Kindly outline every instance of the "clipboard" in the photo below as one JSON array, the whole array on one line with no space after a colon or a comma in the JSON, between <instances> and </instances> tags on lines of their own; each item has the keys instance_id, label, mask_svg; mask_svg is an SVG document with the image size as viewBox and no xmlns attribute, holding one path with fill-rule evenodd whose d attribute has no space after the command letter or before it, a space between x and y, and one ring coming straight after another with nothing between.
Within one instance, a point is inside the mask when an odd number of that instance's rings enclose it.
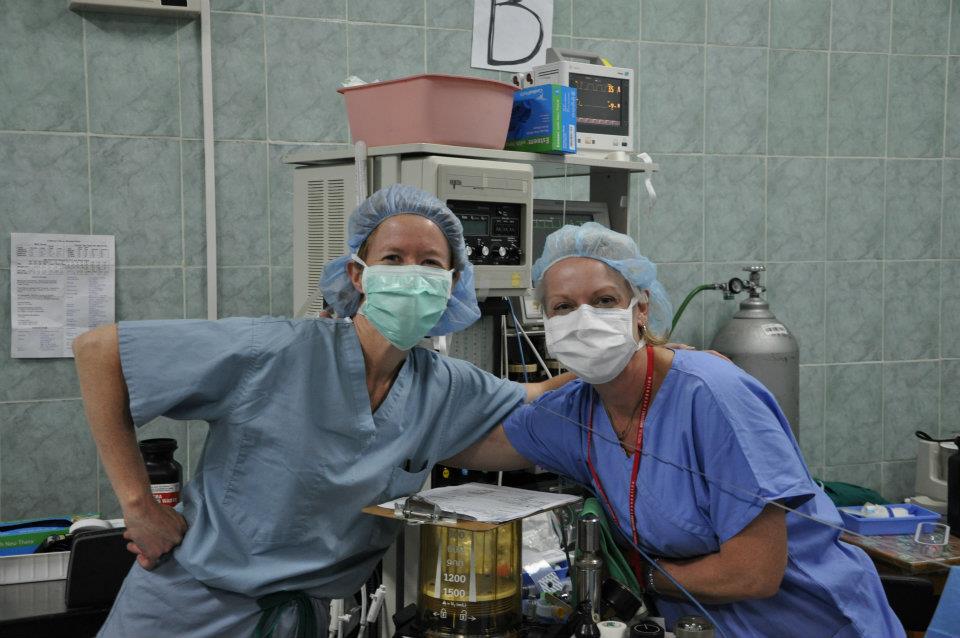
<instances>
[{"instance_id":1,"label":"clipboard","mask_svg":"<svg viewBox=\"0 0 960 638\"><path fill-rule=\"evenodd\" d=\"M507 523L563 506L579 502L581 497L573 495L538 492L516 488L476 483L469 483L457 486L450 486L428 490L406 497L367 507L361 510L368 514L404 521L410 524L429 524L463 529L473 531L487 531Z\"/></svg>"}]
</instances>

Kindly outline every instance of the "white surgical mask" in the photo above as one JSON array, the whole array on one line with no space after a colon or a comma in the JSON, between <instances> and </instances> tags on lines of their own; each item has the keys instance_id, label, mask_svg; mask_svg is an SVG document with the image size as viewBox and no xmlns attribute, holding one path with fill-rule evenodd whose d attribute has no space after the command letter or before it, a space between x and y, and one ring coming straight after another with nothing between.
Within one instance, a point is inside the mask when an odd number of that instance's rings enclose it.
<instances>
[{"instance_id":1,"label":"white surgical mask","mask_svg":"<svg viewBox=\"0 0 960 638\"><path fill-rule=\"evenodd\" d=\"M626 367L635 352L643 348L644 340L637 341L634 336L634 326L633 309L638 301L635 297L627 308L596 308L585 304L567 314L545 319L545 338L548 351L565 367L589 384L601 384L611 381Z\"/></svg>"}]
</instances>

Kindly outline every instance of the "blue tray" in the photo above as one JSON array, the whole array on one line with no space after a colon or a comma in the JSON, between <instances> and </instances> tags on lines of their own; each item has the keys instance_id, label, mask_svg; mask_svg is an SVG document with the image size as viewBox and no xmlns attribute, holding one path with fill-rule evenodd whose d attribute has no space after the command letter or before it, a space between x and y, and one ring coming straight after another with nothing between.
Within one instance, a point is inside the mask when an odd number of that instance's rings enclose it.
<instances>
[{"instance_id":1,"label":"blue tray","mask_svg":"<svg viewBox=\"0 0 960 638\"><path fill-rule=\"evenodd\" d=\"M838 508L844 523L845 528L852 532L867 536L874 535L889 535L914 534L917 524L921 522L935 522L942 518L940 514L912 504L885 504L887 508L898 507L906 508L911 513L909 517L869 518L859 516L854 513L860 511L860 506L843 507Z\"/></svg>"}]
</instances>

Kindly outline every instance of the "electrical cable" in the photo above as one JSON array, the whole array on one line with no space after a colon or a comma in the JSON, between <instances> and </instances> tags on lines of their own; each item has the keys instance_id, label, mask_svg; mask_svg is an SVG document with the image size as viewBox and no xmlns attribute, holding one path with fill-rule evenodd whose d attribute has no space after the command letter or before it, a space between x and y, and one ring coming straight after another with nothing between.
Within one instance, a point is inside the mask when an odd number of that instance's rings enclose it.
<instances>
[{"instance_id":1,"label":"electrical cable","mask_svg":"<svg viewBox=\"0 0 960 638\"><path fill-rule=\"evenodd\" d=\"M525 356L523 350L523 343L520 335L520 331L516 329L519 324L510 297L505 297L514 323L515 331L515 335L517 340L519 356L520 357L523 374L524 383L528 383L529 381L525 360Z\"/></svg>"},{"instance_id":2,"label":"electrical cable","mask_svg":"<svg viewBox=\"0 0 960 638\"><path fill-rule=\"evenodd\" d=\"M533 343L526 331L518 320L513 307L512 301L510 298L506 298L513 318L514 324L519 334L521 334L530 347L535 357L545 373L548 379L553 378L553 376L542 357Z\"/></svg>"},{"instance_id":3,"label":"electrical cable","mask_svg":"<svg viewBox=\"0 0 960 638\"><path fill-rule=\"evenodd\" d=\"M660 457L646 450L641 450L641 456L650 458L658 462L701 477L706 481L730 492L738 492L752 499L778 508L803 518L857 538L869 538L868 536L848 529L829 521L823 520L785 505L776 500L767 498L755 493L752 489L740 486L730 482L712 478L703 472ZM548 413L562 420L573 424L584 432L588 432L589 428L585 425L568 416L533 402L534 408ZM620 441L601 432L594 431L593 436L619 446L624 446ZM929 562L949 570L952 566L943 562L933 560ZM626 447L629 454L633 451L629 443Z\"/></svg>"},{"instance_id":4,"label":"electrical cable","mask_svg":"<svg viewBox=\"0 0 960 638\"><path fill-rule=\"evenodd\" d=\"M519 330L530 347L534 355L544 372L548 379L554 378L542 357L536 348L526 331L521 326Z\"/></svg>"}]
</instances>

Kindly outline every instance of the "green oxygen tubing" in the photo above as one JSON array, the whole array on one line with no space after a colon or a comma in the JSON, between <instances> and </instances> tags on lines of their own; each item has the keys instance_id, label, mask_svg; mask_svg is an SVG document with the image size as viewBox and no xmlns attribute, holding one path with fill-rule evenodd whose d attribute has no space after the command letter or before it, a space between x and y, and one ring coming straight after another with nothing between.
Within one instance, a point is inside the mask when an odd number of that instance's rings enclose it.
<instances>
[{"instance_id":1,"label":"green oxygen tubing","mask_svg":"<svg viewBox=\"0 0 960 638\"><path fill-rule=\"evenodd\" d=\"M705 290L712 290L723 289L724 285L722 284L704 284L698 286L691 291L685 298L674 315L672 321L671 327L667 337L669 339L677 325L683 313L688 305L696 295Z\"/></svg>"}]
</instances>

